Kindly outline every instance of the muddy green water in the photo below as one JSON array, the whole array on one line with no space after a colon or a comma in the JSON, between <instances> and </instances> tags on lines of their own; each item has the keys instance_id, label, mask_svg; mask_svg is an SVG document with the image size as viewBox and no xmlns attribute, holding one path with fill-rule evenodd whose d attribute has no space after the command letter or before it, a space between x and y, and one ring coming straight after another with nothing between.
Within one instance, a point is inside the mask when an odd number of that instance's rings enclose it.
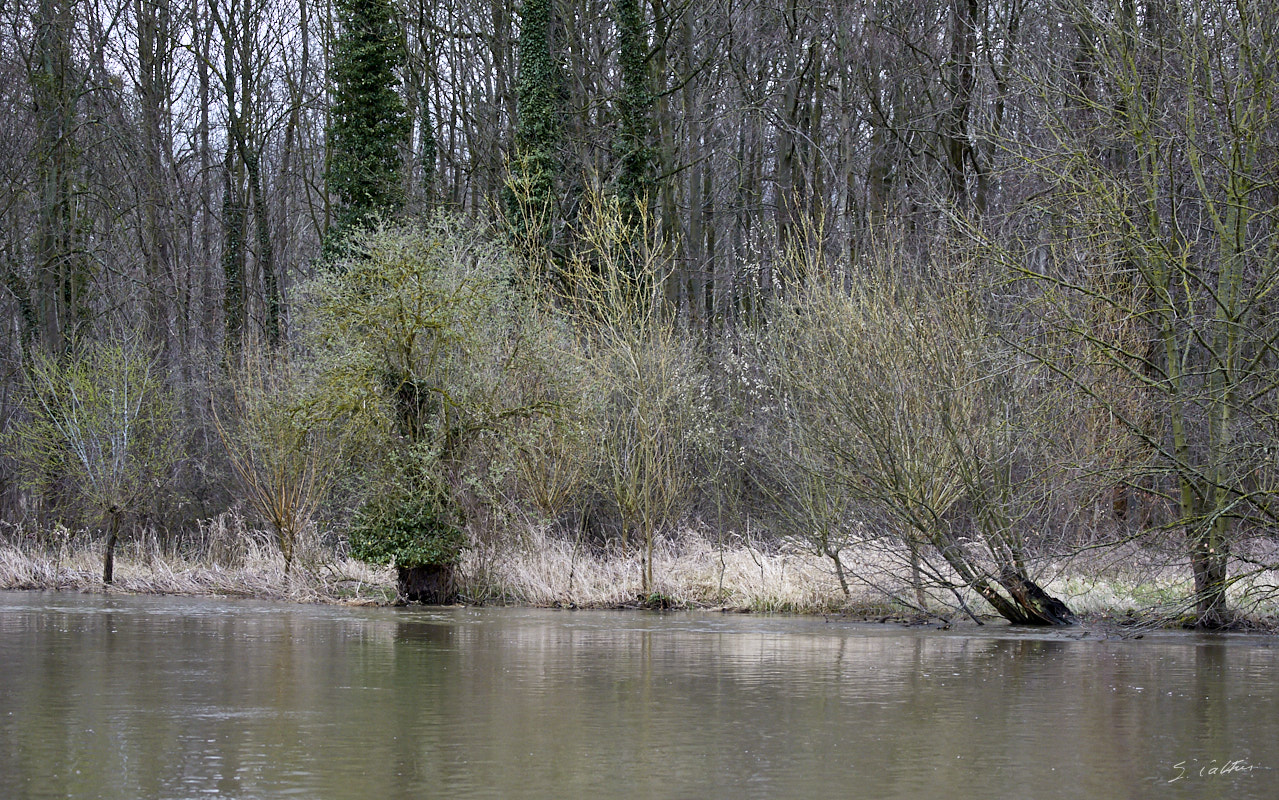
<instances>
[{"instance_id":1,"label":"muddy green water","mask_svg":"<svg viewBox=\"0 0 1279 800\"><path fill-rule=\"evenodd\" d=\"M198 599L0 592L0 798L360 798L696 798L1279 798L1279 651L1270 637L1157 634L1126 641L1000 629L937 632L806 618L497 609L354 609Z\"/></svg>"}]
</instances>

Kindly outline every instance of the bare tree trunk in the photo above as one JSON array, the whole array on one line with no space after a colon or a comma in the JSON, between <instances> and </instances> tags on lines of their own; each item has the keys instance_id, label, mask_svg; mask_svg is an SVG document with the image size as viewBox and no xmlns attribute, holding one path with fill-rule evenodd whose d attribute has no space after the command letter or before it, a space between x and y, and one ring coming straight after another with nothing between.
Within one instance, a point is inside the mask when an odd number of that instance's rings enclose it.
<instances>
[{"instance_id":1,"label":"bare tree trunk","mask_svg":"<svg viewBox=\"0 0 1279 800\"><path fill-rule=\"evenodd\" d=\"M108 534L104 554L103 582L108 585L112 584L114 579L114 572L115 550L118 542L122 513L120 509L114 507L108 510Z\"/></svg>"},{"instance_id":2,"label":"bare tree trunk","mask_svg":"<svg viewBox=\"0 0 1279 800\"><path fill-rule=\"evenodd\" d=\"M138 91L141 103L143 161L145 166L141 175L143 215L143 260L148 291L147 325L153 341L163 343L168 363L175 361L175 343L172 339L172 296L168 289L176 286L173 261L172 218L168 188L168 155L170 148L165 135L167 107L170 97L171 22L167 0L134 0L138 37Z\"/></svg>"},{"instance_id":3,"label":"bare tree trunk","mask_svg":"<svg viewBox=\"0 0 1279 800\"><path fill-rule=\"evenodd\" d=\"M74 24L74 4L66 0L40 0L36 21L36 62L31 79L36 121L35 150L38 196L37 219L35 302L45 347L52 353L63 350L87 320L88 265L78 238L75 192L77 166L77 94L70 41Z\"/></svg>"},{"instance_id":4,"label":"bare tree trunk","mask_svg":"<svg viewBox=\"0 0 1279 800\"><path fill-rule=\"evenodd\" d=\"M970 204L967 169L971 156L969 121L975 84L974 60L978 17L978 0L954 0L951 18L949 75L945 76L949 97L942 119L941 135L945 158L946 182L949 199L960 209L967 209Z\"/></svg>"}]
</instances>

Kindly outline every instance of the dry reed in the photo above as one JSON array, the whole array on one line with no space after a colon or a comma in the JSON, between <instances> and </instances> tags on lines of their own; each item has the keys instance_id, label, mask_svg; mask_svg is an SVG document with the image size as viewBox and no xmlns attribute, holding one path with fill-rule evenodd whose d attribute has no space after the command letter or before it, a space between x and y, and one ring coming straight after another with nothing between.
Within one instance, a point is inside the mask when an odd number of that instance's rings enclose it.
<instances>
[{"instance_id":1,"label":"dry reed","mask_svg":"<svg viewBox=\"0 0 1279 800\"><path fill-rule=\"evenodd\" d=\"M730 534L717 541L692 530L655 542L652 591L644 593L642 552L597 549L534 526L501 545L476 546L465 554L460 591L466 602L565 607L703 607L762 612L841 613L872 617L921 618L929 615L891 601L909 590L899 565L880 549L865 547L844 551L843 558L850 577L850 596L844 597L829 560L784 548L762 547L745 537ZM153 536L137 536L118 552L114 586L101 583L101 541L63 531L41 532L9 525L0 530L0 590L51 590L240 597L311 603L385 604L395 601L394 570L374 567L340 555L309 538L299 550L292 569L286 576L284 561L269 534L249 529L237 514L224 514L193 531L183 553L164 554ZM1169 624L1193 610L1184 569L1175 558L1134 547L1102 551L1051 566L1044 585L1085 618L1121 621L1138 627ZM1254 626L1272 627L1279 616L1279 570L1259 569L1237 580L1231 590L1232 602ZM946 596L936 593L927 611L934 616L959 617Z\"/></svg>"},{"instance_id":2,"label":"dry reed","mask_svg":"<svg viewBox=\"0 0 1279 800\"><path fill-rule=\"evenodd\" d=\"M14 527L0 534L0 589L100 591L118 593L223 596L310 602L379 603L394 598L394 576L389 569L378 569L349 558L341 558L310 541L296 553L293 569L286 573L284 560L268 533L248 529L238 514L225 514L200 525L180 552L164 553L153 536L137 536L118 550L113 585L107 586L101 580L102 544L89 536L42 536Z\"/></svg>"}]
</instances>

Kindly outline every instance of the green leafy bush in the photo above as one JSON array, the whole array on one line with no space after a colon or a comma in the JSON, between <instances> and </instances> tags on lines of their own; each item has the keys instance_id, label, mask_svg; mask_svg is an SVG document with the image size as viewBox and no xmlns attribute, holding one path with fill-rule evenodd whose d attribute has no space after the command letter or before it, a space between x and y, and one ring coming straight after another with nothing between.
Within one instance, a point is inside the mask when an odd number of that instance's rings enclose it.
<instances>
[{"instance_id":1,"label":"green leafy bush","mask_svg":"<svg viewBox=\"0 0 1279 800\"><path fill-rule=\"evenodd\" d=\"M458 564L468 543L465 533L452 523L443 502L435 497L403 497L389 501L372 501L359 510L352 522L350 538L352 553L356 558L372 563L411 567Z\"/></svg>"}]
</instances>

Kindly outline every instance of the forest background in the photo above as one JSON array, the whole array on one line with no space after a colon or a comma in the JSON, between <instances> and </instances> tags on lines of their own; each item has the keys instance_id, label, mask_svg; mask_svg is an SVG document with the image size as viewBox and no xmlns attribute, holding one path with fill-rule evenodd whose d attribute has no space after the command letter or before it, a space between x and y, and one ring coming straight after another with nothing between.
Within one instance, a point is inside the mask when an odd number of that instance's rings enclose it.
<instances>
[{"instance_id":1,"label":"forest background","mask_svg":"<svg viewBox=\"0 0 1279 800\"><path fill-rule=\"evenodd\" d=\"M1279 15L1269 0L840 0L5 0L0 3L0 319L0 509L9 585L57 585L67 548L94 547L110 584L117 540L146 563L179 557L229 567L260 543L282 567L278 581L333 581L348 554L395 566L400 597L581 603L588 562L611 599L731 604L729 556L813 579L802 600L751 601L766 607L837 608L869 595L893 611L1068 623L1080 606L1214 628L1274 615L1279 475L1279 355L1276 351ZM699 552L705 570L679 584L677 555Z\"/></svg>"}]
</instances>

